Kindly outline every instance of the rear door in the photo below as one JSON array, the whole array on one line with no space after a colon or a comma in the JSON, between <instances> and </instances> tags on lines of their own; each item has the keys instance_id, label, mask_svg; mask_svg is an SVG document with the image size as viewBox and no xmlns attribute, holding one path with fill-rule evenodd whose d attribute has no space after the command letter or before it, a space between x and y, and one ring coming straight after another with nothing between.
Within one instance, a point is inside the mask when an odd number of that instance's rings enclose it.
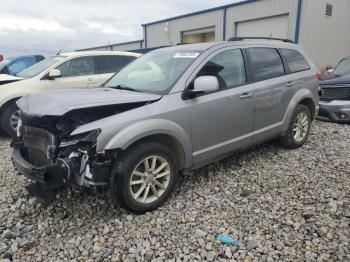
<instances>
[{"instance_id":1,"label":"rear door","mask_svg":"<svg viewBox=\"0 0 350 262\"><path fill-rule=\"evenodd\" d=\"M74 88L90 88L99 86L99 73L98 75L95 68L94 57L92 56L85 56L81 57L73 58L67 61L56 67L56 69L59 69L62 75L60 78L56 78L52 80L46 80L46 86L51 89Z\"/></svg>"},{"instance_id":2,"label":"rear door","mask_svg":"<svg viewBox=\"0 0 350 262\"><path fill-rule=\"evenodd\" d=\"M99 75L100 76L99 80L99 84L101 85L116 73L118 72L127 65L127 64L136 59L136 57L129 56L115 55L104 55L102 56L98 56L95 58L96 68Z\"/></svg>"},{"instance_id":3,"label":"rear door","mask_svg":"<svg viewBox=\"0 0 350 262\"><path fill-rule=\"evenodd\" d=\"M264 140L278 134L281 129L284 113L293 93L290 88L286 86L287 82L288 82L285 76L285 68L281 57L276 48L260 47L255 47L246 49L247 56L249 61L251 77L257 88L254 94L255 108L253 131L254 131L254 142L259 142L260 140Z\"/></svg>"}]
</instances>

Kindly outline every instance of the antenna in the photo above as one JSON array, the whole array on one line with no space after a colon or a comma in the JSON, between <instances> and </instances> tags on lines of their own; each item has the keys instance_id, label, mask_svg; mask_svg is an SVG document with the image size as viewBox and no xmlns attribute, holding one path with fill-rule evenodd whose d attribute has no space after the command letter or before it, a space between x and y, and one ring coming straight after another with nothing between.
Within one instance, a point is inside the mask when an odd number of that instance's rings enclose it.
<instances>
[{"instance_id":1,"label":"antenna","mask_svg":"<svg viewBox=\"0 0 350 262\"><path fill-rule=\"evenodd\" d=\"M272 34L271 32L269 39L270 41L272 38Z\"/></svg>"},{"instance_id":2,"label":"antenna","mask_svg":"<svg viewBox=\"0 0 350 262\"><path fill-rule=\"evenodd\" d=\"M63 50L66 45L66 43L60 48L62 49L58 49L60 50L56 53L56 55L60 55L61 51Z\"/></svg>"}]
</instances>

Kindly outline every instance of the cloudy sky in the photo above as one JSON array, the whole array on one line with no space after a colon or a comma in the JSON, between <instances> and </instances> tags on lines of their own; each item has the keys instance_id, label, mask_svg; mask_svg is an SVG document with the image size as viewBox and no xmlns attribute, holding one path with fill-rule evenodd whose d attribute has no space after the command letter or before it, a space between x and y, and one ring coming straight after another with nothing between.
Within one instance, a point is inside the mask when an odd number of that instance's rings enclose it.
<instances>
[{"instance_id":1,"label":"cloudy sky","mask_svg":"<svg viewBox=\"0 0 350 262\"><path fill-rule=\"evenodd\" d=\"M13 0L9 1L0 0L1 11L0 22L0 53L9 56L34 53L48 55L55 53L65 45L64 51L67 51L112 43L142 39L142 29L141 24L169 17L233 2L228 0L218 0L214 1L208 0L139 0L28 0Z\"/></svg>"}]
</instances>

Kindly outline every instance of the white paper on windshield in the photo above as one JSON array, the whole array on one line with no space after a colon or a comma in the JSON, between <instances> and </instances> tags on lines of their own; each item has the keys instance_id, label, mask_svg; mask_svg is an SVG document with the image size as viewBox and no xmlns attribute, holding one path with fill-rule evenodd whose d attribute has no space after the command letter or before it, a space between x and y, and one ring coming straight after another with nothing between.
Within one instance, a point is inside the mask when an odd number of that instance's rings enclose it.
<instances>
[{"instance_id":1,"label":"white paper on windshield","mask_svg":"<svg viewBox=\"0 0 350 262\"><path fill-rule=\"evenodd\" d=\"M188 52L184 52L182 53L176 53L174 56L174 58L189 58L194 59L198 57L199 53L190 52L186 53Z\"/></svg>"}]
</instances>

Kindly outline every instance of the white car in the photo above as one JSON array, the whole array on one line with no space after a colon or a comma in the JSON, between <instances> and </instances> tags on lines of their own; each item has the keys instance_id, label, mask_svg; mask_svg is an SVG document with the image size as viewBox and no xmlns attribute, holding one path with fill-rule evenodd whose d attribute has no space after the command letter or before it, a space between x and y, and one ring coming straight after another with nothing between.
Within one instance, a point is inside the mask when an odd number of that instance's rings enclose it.
<instances>
[{"instance_id":1,"label":"white car","mask_svg":"<svg viewBox=\"0 0 350 262\"><path fill-rule=\"evenodd\" d=\"M2 131L11 136L15 136L18 118L18 109L16 103L18 99L24 96L45 90L60 89L88 88L99 87L107 80L126 65L141 55L137 53L112 51L90 51L86 52L79 52L65 53L47 58L16 75L23 80L6 84L0 86L0 124Z\"/></svg>"}]
</instances>

